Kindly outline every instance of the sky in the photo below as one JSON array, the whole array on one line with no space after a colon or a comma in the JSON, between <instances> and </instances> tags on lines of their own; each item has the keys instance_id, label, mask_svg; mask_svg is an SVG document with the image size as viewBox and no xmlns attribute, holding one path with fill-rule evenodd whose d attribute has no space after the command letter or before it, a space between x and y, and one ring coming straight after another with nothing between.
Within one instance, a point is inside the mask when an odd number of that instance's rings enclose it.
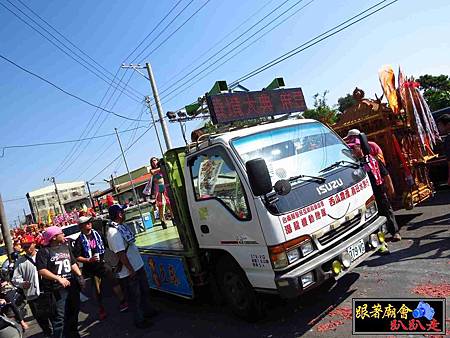
<instances>
[{"instance_id":1,"label":"sky","mask_svg":"<svg viewBox=\"0 0 450 338\"><path fill-rule=\"evenodd\" d=\"M119 68L122 63L151 63L160 94L164 112L176 110L192 102L209 90L216 80L232 81L296 47L378 2L373 0L221 0L108 1L0 0L0 54L83 99L128 117L147 120L151 117L143 104L143 95L151 95L150 82L136 72ZM278 76L284 77L287 87L302 87L308 106L313 105L313 95L328 90L328 104L335 105L339 97L352 92L356 86L365 90L367 98L382 95L377 75L380 67L386 64L402 68L407 75L450 74L450 23L448 19L450 0L400 0L391 6L351 27L242 83L251 90L260 90ZM122 130L148 126L150 122L133 122L104 113L57 90L53 87L0 59L0 147L25 144L79 139L84 131L87 137L113 133L115 128ZM121 158L101 172L104 167L121 153L114 135L89 141L75 143L75 154L71 153L74 143L41 147L6 149L4 157L0 159L0 190L10 224L29 209L26 200L9 201L24 197L27 192L48 185L44 178L55 176L57 182L89 181L94 183L93 190L106 188L101 182L115 172L118 176L126 171ZM126 154L130 169L146 165L151 156L161 156L155 132L152 128ZM115 73L129 83L130 98L94 75L86 69L92 67L81 61L84 67L73 60L78 58L32 22L30 18L36 21L98 69L111 79ZM178 124L168 124L173 146L180 146L184 144ZM125 147L135 141L146 129L142 128L134 132L121 133L121 138ZM8 11L6 6L65 50L65 54ZM31 13L23 4L27 6L73 43L69 44ZM259 36L260 39L219 67L214 69ZM188 134L204 122L196 120L187 124ZM177 5L156 30L155 26ZM25 17L15 6L31 18ZM236 46L248 39L240 48ZM279 19L273 19L286 11ZM82 50L82 55L73 45Z\"/></svg>"}]
</instances>

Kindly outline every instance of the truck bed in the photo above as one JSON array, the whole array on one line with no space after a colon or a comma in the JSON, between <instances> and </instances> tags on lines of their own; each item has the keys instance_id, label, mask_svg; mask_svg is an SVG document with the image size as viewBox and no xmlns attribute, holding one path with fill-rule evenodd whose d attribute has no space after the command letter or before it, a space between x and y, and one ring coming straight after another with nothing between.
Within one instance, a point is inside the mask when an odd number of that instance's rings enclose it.
<instances>
[{"instance_id":1,"label":"truck bed","mask_svg":"<svg viewBox=\"0 0 450 338\"><path fill-rule=\"evenodd\" d=\"M184 249L178 234L177 228L173 226L171 222L168 222L168 228L164 230L158 226L148 230L136 236L136 243L140 250L163 251L178 251L182 252Z\"/></svg>"}]
</instances>

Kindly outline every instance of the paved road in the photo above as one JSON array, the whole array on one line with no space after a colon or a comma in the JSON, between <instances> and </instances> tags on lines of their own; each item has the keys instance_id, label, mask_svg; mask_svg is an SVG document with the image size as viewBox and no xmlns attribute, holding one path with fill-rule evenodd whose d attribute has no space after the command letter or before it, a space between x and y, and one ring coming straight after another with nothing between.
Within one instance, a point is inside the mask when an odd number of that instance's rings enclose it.
<instances>
[{"instance_id":1,"label":"paved road","mask_svg":"<svg viewBox=\"0 0 450 338\"><path fill-rule=\"evenodd\" d=\"M401 232L403 241L390 244L391 254L386 256L375 255L345 276L326 293L323 287L294 302L285 303L277 299L267 299L270 306L270 313L266 319L260 322L251 324L236 319L224 309L212 306L205 300L189 301L154 293L153 298L155 305L161 310L161 314L154 320L154 327L144 331L137 331L131 325L130 314L122 314L118 312L116 302L110 297L109 308L110 315L105 322L97 322L95 309L90 302L83 303L80 318L82 336L89 337L235 337L241 336L248 337L351 337L351 321L348 317L352 297L418 297L417 291L430 296L439 294L447 298L447 318L450 314L450 230L450 190L438 192L434 199L410 211L397 212L397 218L403 225ZM35 324L25 337L40 337ZM449 317L446 325L450 329Z\"/></svg>"}]
</instances>

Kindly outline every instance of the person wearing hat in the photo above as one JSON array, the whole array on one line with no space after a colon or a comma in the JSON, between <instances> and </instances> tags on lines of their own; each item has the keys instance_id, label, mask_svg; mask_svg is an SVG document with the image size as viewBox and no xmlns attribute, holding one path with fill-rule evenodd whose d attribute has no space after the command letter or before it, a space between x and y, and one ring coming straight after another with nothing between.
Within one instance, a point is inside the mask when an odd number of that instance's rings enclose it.
<instances>
[{"instance_id":1,"label":"person wearing hat","mask_svg":"<svg viewBox=\"0 0 450 338\"><path fill-rule=\"evenodd\" d=\"M21 245L25 252L24 256L20 256L16 263L13 275L12 281L15 286L22 289L32 313L38 324L41 328L45 336L50 337L52 333L48 316L44 315L42 311L39 311L39 298L42 294L40 284L40 278L36 266L36 258L37 254L35 238L31 235L25 235L21 241Z\"/></svg>"},{"instance_id":2,"label":"person wearing hat","mask_svg":"<svg viewBox=\"0 0 450 338\"><path fill-rule=\"evenodd\" d=\"M389 173L382 162L370 154L366 157L364 168L368 175L378 207L379 214L387 218L387 230L392 236L392 241L398 241L402 239L399 233L399 228L395 218L394 212L386 192L385 184L385 179L389 177ZM362 150L359 138L355 138L353 142L348 144L356 158L361 159L365 157L365 156Z\"/></svg>"},{"instance_id":3,"label":"person wearing hat","mask_svg":"<svg viewBox=\"0 0 450 338\"><path fill-rule=\"evenodd\" d=\"M370 155L380 161L387 171L386 164L383 152L381 148L376 142L368 141L370 148ZM386 190L387 195L391 199L395 197L395 190L389 172L384 178L384 182ZM347 144L353 144L359 140L358 136L362 133L357 129L349 130L347 135L344 139Z\"/></svg>"},{"instance_id":4,"label":"person wearing hat","mask_svg":"<svg viewBox=\"0 0 450 338\"><path fill-rule=\"evenodd\" d=\"M385 165L387 165L386 164L383 152L380 146L376 143L372 141L368 141L370 148L370 154L379 160ZM350 144L355 142L355 141L361 133L358 129L352 129L348 131L347 135L344 139L345 142Z\"/></svg>"},{"instance_id":5,"label":"person wearing hat","mask_svg":"<svg viewBox=\"0 0 450 338\"><path fill-rule=\"evenodd\" d=\"M69 247L66 243L64 234L59 226L49 226L43 234L43 241L44 247L38 251L36 259L36 266L40 276L42 277L42 287L44 291L53 295L54 301L52 305L55 309L50 317L52 325L54 338L65 338L79 337L78 328L78 316L80 304L80 287L84 289L84 280L76 261Z\"/></svg>"},{"instance_id":6,"label":"person wearing hat","mask_svg":"<svg viewBox=\"0 0 450 338\"><path fill-rule=\"evenodd\" d=\"M125 218L124 213L124 208L116 204L109 207L110 225L107 232L107 239L110 249L119 257L119 267L117 267L117 275L124 290L126 290L128 295L128 299L133 306L132 308L134 315L134 323L136 327L142 329L147 328L152 325L148 319L157 313L151 306L149 300L149 287L143 261L135 242L135 236L125 224L123 224Z\"/></svg>"},{"instance_id":7,"label":"person wearing hat","mask_svg":"<svg viewBox=\"0 0 450 338\"><path fill-rule=\"evenodd\" d=\"M81 216L78 221L81 233L75 242L73 252L78 262L83 263L83 275L87 278L93 278L95 285L95 293L99 308L99 319L103 321L106 317L106 311L103 305L103 293L102 291L105 278L109 280L113 283L113 290L120 302L120 308L121 312L125 311L129 306L126 302L118 280L114 278L111 267L104 261L105 249L104 243L99 233L93 228L92 221L92 217L88 216Z\"/></svg>"}]
</instances>

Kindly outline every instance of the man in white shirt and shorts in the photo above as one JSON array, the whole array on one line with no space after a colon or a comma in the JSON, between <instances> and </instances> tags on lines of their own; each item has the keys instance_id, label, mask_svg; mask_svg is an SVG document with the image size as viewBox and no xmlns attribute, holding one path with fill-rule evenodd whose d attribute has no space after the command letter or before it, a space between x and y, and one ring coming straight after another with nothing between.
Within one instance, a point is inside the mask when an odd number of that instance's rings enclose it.
<instances>
[{"instance_id":1,"label":"man in white shirt and shorts","mask_svg":"<svg viewBox=\"0 0 450 338\"><path fill-rule=\"evenodd\" d=\"M117 276L119 279L123 289L127 291L128 299L132 306L132 310L134 314L135 327L145 329L153 324L148 320L157 313L150 305L149 285L141 256L135 242L135 236L130 230L127 225L123 224L124 218L124 209L119 205L113 205L109 208L110 224L107 233L107 239L109 247L118 257L119 263L116 269Z\"/></svg>"}]
</instances>

